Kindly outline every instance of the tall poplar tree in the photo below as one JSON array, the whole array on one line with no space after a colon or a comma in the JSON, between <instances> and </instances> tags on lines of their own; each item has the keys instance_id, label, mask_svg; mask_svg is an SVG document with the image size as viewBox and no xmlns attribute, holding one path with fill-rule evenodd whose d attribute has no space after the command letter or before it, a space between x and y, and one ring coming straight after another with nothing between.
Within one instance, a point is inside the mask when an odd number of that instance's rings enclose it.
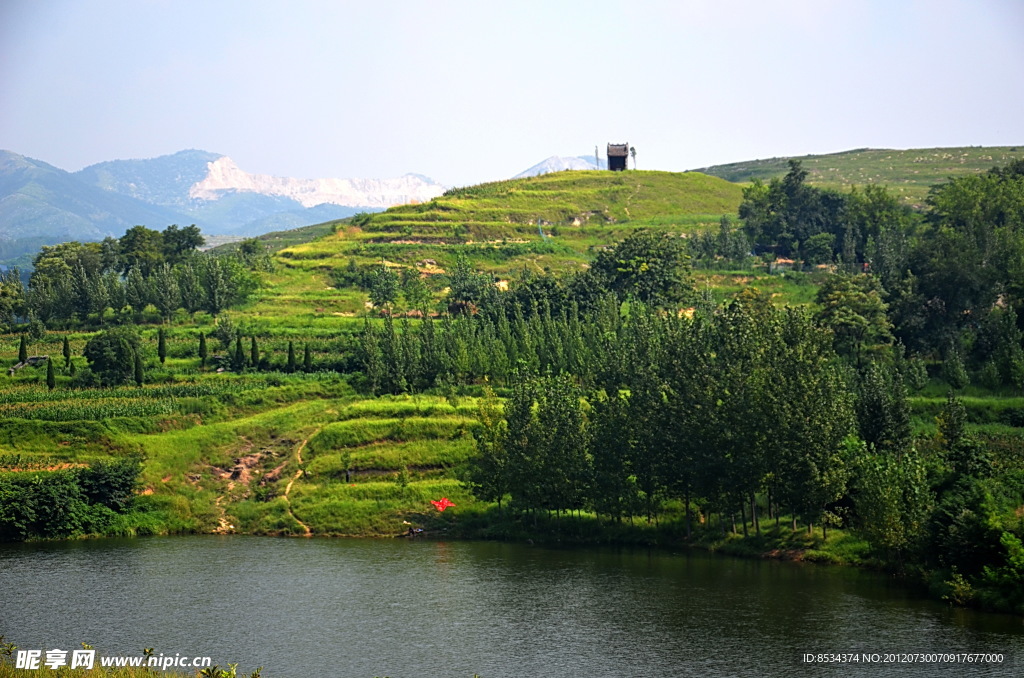
<instances>
[{"instance_id":1,"label":"tall poplar tree","mask_svg":"<svg viewBox=\"0 0 1024 678\"><path fill-rule=\"evenodd\" d=\"M484 397L480 399L478 407L478 419L480 426L472 432L476 443L477 453L471 460L469 478L474 495L486 501L496 501L500 512L503 499L509 491L509 459L504 443L507 432L507 425L503 417L500 403L490 387L485 385Z\"/></svg>"},{"instance_id":2,"label":"tall poplar tree","mask_svg":"<svg viewBox=\"0 0 1024 678\"><path fill-rule=\"evenodd\" d=\"M141 388L144 382L144 372L142 358L140 352L136 351L134 355L134 380L137 386Z\"/></svg>"},{"instance_id":3,"label":"tall poplar tree","mask_svg":"<svg viewBox=\"0 0 1024 678\"><path fill-rule=\"evenodd\" d=\"M205 367L208 359L208 351L206 338L205 334L201 332L199 336L199 340L198 353L200 360L201 367Z\"/></svg>"},{"instance_id":4,"label":"tall poplar tree","mask_svg":"<svg viewBox=\"0 0 1024 678\"><path fill-rule=\"evenodd\" d=\"M242 339L240 335L235 338L236 340L235 349L233 359L233 366L236 371L241 371L245 366L245 355L243 350Z\"/></svg>"},{"instance_id":5,"label":"tall poplar tree","mask_svg":"<svg viewBox=\"0 0 1024 678\"><path fill-rule=\"evenodd\" d=\"M166 341L166 337L163 328L158 328L158 356L161 363L165 363L167 354Z\"/></svg>"}]
</instances>

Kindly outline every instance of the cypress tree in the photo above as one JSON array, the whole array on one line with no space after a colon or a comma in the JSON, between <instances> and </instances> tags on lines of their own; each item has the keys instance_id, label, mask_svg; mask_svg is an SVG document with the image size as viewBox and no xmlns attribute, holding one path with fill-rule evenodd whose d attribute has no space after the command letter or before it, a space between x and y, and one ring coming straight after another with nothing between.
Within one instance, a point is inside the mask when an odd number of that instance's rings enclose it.
<instances>
[{"instance_id":1,"label":"cypress tree","mask_svg":"<svg viewBox=\"0 0 1024 678\"><path fill-rule=\"evenodd\" d=\"M296 368L296 360L293 341L289 339L287 350L287 371L290 373L295 372Z\"/></svg>"},{"instance_id":2,"label":"cypress tree","mask_svg":"<svg viewBox=\"0 0 1024 678\"><path fill-rule=\"evenodd\" d=\"M234 353L233 366L236 371L241 371L245 365L245 357L243 349L241 336L240 335L236 337L235 355Z\"/></svg>"},{"instance_id":3,"label":"cypress tree","mask_svg":"<svg viewBox=\"0 0 1024 678\"><path fill-rule=\"evenodd\" d=\"M250 354L250 363L254 369L258 367L260 360L259 351L256 337L252 335L251 339Z\"/></svg>"},{"instance_id":4,"label":"cypress tree","mask_svg":"<svg viewBox=\"0 0 1024 678\"><path fill-rule=\"evenodd\" d=\"M52 360L47 360L47 370L46 381L48 389L52 391L55 387L55 375Z\"/></svg>"},{"instance_id":5,"label":"cypress tree","mask_svg":"<svg viewBox=\"0 0 1024 678\"><path fill-rule=\"evenodd\" d=\"M198 352L200 360L201 366L205 368L208 356L208 352L206 338L204 333L200 333L199 338L199 343Z\"/></svg>"},{"instance_id":6,"label":"cypress tree","mask_svg":"<svg viewBox=\"0 0 1024 678\"><path fill-rule=\"evenodd\" d=\"M371 394L376 395L383 381L385 369L384 360L380 345L380 341L376 330L367 318L361 340L363 367Z\"/></svg>"},{"instance_id":7,"label":"cypress tree","mask_svg":"<svg viewBox=\"0 0 1024 678\"><path fill-rule=\"evenodd\" d=\"M134 379L137 386L141 388L143 384L144 378L142 358L140 353L136 352L134 356Z\"/></svg>"},{"instance_id":8,"label":"cypress tree","mask_svg":"<svg viewBox=\"0 0 1024 678\"><path fill-rule=\"evenodd\" d=\"M69 374L73 379L77 373L77 369L75 364L72 360L69 365Z\"/></svg>"},{"instance_id":9,"label":"cypress tree","mask_svg":"<svg viewBox=\"0 0 1024 678\"><path fill-rule=\"evenodd\" d=\"M25 363L27 360L27 345L25 336L21 334L18 352L18 363Z\"/></svg>"},{"instance_id":10,"label":"cypress tree","mask_svg":"<svg viewBox=\"0 0 1024 678\"><path fill-rule=\"evenodd\" d=\"M166 355L167 355L166 348L166 337L163 328L158 328L158 356L161 364L165 363Z\"/></svg>"},{"instance_id":11,"label":"cypress tree","mask_svg":"<svg viewBox=\"0 0 1024 678\"><path fill-rule=\"evenodd\" d=\"M69 340L66 334L63 339L62 353L65 360L65 368L70 367L71 357L71 353L70 349Z\"/></svg>"},{"instance_id":12,"label":"cypress tree","mask_svg":"<svg viewBox=\"0 0 1024 678\"><path fill-rule=\"evenodd\" d=\"M312 372L312 360L310 348L308 341L304 348L303 366L305 372Z\"/></svg>"}]
</instances>

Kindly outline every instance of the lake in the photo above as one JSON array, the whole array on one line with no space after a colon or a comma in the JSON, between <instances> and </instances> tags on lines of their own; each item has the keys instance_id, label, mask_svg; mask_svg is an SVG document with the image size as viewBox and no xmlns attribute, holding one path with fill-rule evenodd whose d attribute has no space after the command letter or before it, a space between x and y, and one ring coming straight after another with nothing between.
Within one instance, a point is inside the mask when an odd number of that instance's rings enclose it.
<instances>
[{"instance_id":1,"label":"lake","mask_svg":"<svg viewBox=\"0 0 1024 678\"><path fill-rule=\"evenodd\" d=\"M501 543L415 540L281 539L235 536L179 537L0 545L0 633L24 649L78 648L83 641L96 647L98 655L139 655L145 646L165 655L208 656L222 667L238 661L240 673L262 665L264 677L463 677L590 676L937 675L1021 675L1024 624L1020 618L959 610L924 599L883 575L846 568L732 558L699 552L552 547ZM950 663L884 664L885 653L1003 653L1003 664ZM878 653L878 663L808 664L801 659L809 653Z\"/></svg>"}]
</instances>

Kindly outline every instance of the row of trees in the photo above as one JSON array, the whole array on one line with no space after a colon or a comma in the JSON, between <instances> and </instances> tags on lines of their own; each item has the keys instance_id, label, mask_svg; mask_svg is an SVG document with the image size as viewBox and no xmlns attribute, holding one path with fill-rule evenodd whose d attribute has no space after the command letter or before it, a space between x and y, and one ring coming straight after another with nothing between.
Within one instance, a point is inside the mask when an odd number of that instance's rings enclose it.
<instances>
[{"instance_id":1,"label":"row of trees","mask_svg":"<svg viewBox=\"0 0 1024 678\"><path fill-rule=\"evenodd\" d=\"M831 504L843 496L851 473L847 438L858 431L850 373L831 349L831 336L804 311L778 311L762 297L752 296L691 320L634 308L611 334L605 335L600 370L590 386L566 373L530 378L524 369L512 383L503 421L485 413L475 483L480 496L496 501L508 494L514 505L559 511L589 508L617 520L639 514L652 518L668 498L682 498L686 507L700 505L719 514L755 514L755 495L766 493L773 516L782 507L814 524L822 520Z\"/></svg>"},{"instance_id":2,"label":"row of trees","mask_svg":"<svg viewBox=\"0 0 1024 678\"><path fill-rule=\"evenodd\" d=\"M540 374L521 368L512 378L503 408L492 394L481 403L476 454L468 477L477 496L521 512L591 510L609 519L656 518L672 503L683 506L687 536L700 518L708 529L749 528L761 530L762 513L777 523L784 514L810 526L842 526L865 536L878 557L901 569L912 569L933 581L939 594L1010 610L1022 610L1024 595L1018 584L1024 575L1024 548L1017 510L1024 498L1024 475L1017 450L1001 450L968 433L964 404L951 394L938 419L938 436L914 439L905 384L915 368L898 355L876 355L858 370L834 351L832 333L804 309L775 309L765 298L752 294L692 319L633 308L612 333L605 334L599 367L587 381L565 371Z\"/></svg>"},{"instance_id":3,"label":"row of trees","mask_svg":"<svg viewBox=\"0 0 1024 678\"><path fill-rule=\"evenodd\" d=\"M743 190L743 200L739 212L745 233L757 252L770 252L779 256L799 258L809 263L826 263L836 260L853 270L860 264L886 259L885 265L892 265L899 269L899 262L891 260L905 254L903 247L915 221L913 212L882 187L871 185L844 194L837 191L812 187L806 183L808 174L799 161L791 160L789 172L782 178L772 179L767 185L758 180Z\"/></svg>"},{"instance_id":4,"label":"row of trees","mask_svg":"<svg viewBox=\"0 0 1024 678\"><path fill-rule=\"evenodd\" d=\"M214 314L243 301L257 288L258 281L253 272L266 259L261 249L255 242L246 242L235 254L215 257L199 255L195 249L204 243L195 225L182 229L172 225L161 232L138 226L129 229L121 239L108 238L100 242L86 243L70 242L43 247L33 261L33 271L25 288L17 271L6 272L0 279L0 322L11 325L19 319L32 318L51 326L60 326L74 319L94 325L131 322L140 319L142 310L150 307L165 320L180 308L189 313L204 311Z\"/></svg>"},{"instance_id":5,"label":"row of trees","mask_svg":"<svg viewBox=\"0 0 1024 678\"><path fill-rule=\"evenodd\" d=\"M140 386L144 383L146 358L140 337L136 329L131 325L109 328L96 334L86 343L83 352L88 364L88 370L77 372L70 358L70 351L66 339L64 343L64 367L73 378L76 385L85 386L93 385L116 386L133 382ZM261 350L257 337L253 336L243 339L242 334L231 331L227 337L220 336L222 356L211 356L209 349L209 342L206 333L199 333L194 354L204 368L213 364L240 372L244 370L282 370L288 372L313 372L314 366L310 344L305 342L301 356L297 355L294 341L288 340L284 363L275 362L269 352ZM168 353L165 331L161 327L157 334L157 358L161 364L165 363ZM52 358L47 366L47 385L52 389L56 383ZM25 343L22 338L20 350L23 354Z\"/></svg>"}]
</instances>

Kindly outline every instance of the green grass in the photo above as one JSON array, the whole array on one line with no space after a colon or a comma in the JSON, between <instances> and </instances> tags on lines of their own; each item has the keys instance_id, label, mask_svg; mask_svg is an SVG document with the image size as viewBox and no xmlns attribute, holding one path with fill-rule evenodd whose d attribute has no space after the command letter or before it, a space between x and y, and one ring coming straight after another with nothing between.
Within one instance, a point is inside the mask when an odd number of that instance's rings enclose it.
<instances>
[{"instance_id":1,"label":"green grass","mask_svg":"<svg viewBox=\"0 0 1024 678\"><path fill-rule=\"evenodd\" d=\"M405 532L410 524L438 528L451 520L453 514L439 514L429 502L447 495L457 506L466 507L476 502L459 481L452 478L414 480L403 487L396 479L349 484L338 482L305 483L293 492L292 501L295 514L318 533L338 536L397 535Z\"/></svg>"},{"instance_id":2,"label":"green grass","mask_svg":"<svg viewBox=\"0 0 1024 678\"><path fill-rule=\"evenodd\" d=\"M405 442L415 440L445 440L461 437L474 426L475 420L461 417L438 417L410 417L398 419L354 419L327 425L315 436L310 439L309 446L311 453L315 455L325 451L356 447L382 441Z\"/></svg>"},{"instance_id":3,"label":"green grass","mask_svg":"<svg viewBox=\"0 0 1024 678\"><path fill-rule=\"evenodd\" d=\"M271 232L258 236L257 240L270 252L275 252L291 246L311 241L333 232L338 221L331 221L288 230ZM220 254L233 252L239 248L240 242L234 241L211 248L210 251L215 254Z\"/></svg>"},{"instance_id":4,"label":"green grass","mask_svg":"<svg viewBox=\"0 0 1024 678\"><path fill-rule=\"evenodd\" d=\"M275 255L276 270L266 278L266 286L245 310L249 315L285 317L317 324L317 320L351 316L365 311L366 294L352 290L334 290L329 273L353 260L360 265L379 265L383 259L391 265L415 267L427 275L442 273L454 264L457 255L467 256L477 268L507 280L522 269L563 271L580 270L593 258L595 249L619 240L640 227L682 234L696 233L716 226L722 214L736 214L740 200L740 187L718 179L694 173L640 172L621 173L603 172L567 172L459 189L427 203L395 207L374 215L361 228L340 222L332 234L283 248ZM422 264L429 258L436 266Z\"/></svg>"},{"instance_id":5,"label":"green grass","mask_svg":"<svg viewBox=\"0 0 1024 678\"><path fill-rule=\"evenodd\" d=\"M801 161L804 169L808 171L808 183L815 186L845 190L853 186L863 186L870 183L889 187L892 192L909 204L922 205L930 187L952 177L982 173L996 166L1006 165L1011 160L1024 158L1024 145L999 147L967 147L898 150L886 149L860 149L838 153L792 157ZM698 171L734 182L747 182L758 179L766 182L772 178L783 176L788 170L788 157L781 157L734 163L703 168Z\"/></svg>"}]
</instances>

